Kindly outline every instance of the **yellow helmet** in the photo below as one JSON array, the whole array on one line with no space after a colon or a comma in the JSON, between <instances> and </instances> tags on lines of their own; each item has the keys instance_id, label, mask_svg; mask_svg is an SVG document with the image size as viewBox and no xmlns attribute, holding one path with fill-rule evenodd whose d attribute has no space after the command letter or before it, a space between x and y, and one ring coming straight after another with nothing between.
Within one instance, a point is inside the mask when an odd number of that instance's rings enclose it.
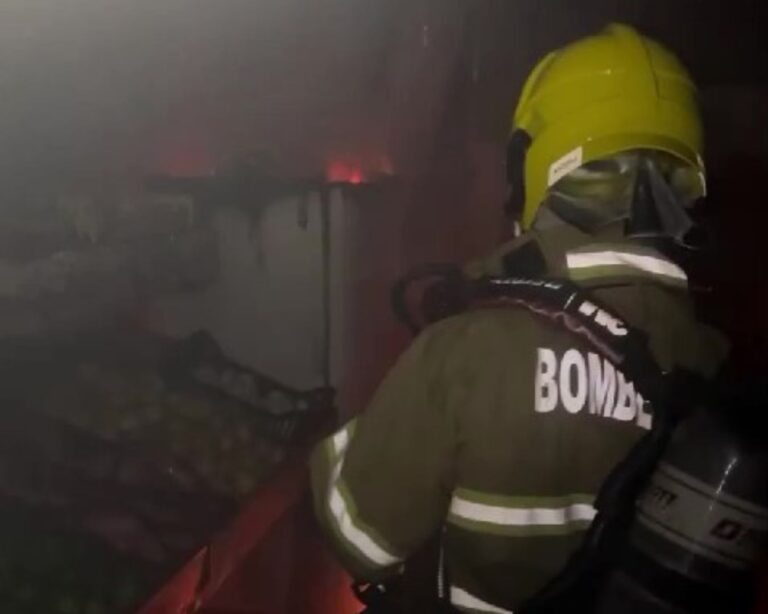
<instances>
[{"instance_id":1,"label":"yellow helmet","mask_svg":"<svg viewBox=\"0 0 768 614\"><path fill-rule=\"evenodd\" d=\"M571 171L588 162L631 149L647 149L668 152L689 165L694 171L701 196L705 191L702 126L696 99L696 87L687 71L674 54L658 43L642 36L628 25L612 24L599 34L582 39L548 55L539 62L525 84L513 118L513 133L510 142L510 161L525 166L518 170L510 169L511 188L525 228L530 227L539 206L551 186Z\"/></svg>"}]
</instances>

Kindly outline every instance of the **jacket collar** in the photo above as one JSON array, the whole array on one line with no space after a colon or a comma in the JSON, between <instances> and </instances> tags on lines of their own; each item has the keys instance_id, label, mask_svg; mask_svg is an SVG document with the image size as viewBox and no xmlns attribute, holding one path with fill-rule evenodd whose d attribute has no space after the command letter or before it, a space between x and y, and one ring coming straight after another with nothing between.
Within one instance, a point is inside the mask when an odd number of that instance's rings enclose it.
<instances>
[{"instance_id":1,"label":"jacket collar","mask_svg":"<svg viewBox=\"0 0 768 614\"><path fill-rule=\"evenodd\" d=\"M688 276L681 267L657 250L626 239L619 228L609 229L597 236L588 235L570 226L561 225L543 232L531 231L520 237L504 244L486 259L467 265L467 271L470 276L495 275L512 275L568 278L587 287L609 286L650 283L681 290L688 290Z\"/></svg>"},{"instance_id":2,"label":"jacket collar","mask_svg":"<svg viewBox=\"0 0 768 614\"><path fill-rule=\"evenodd\" d=\"M566 275L574 281L582 283L628 283L638 281L645 281L684 289L688 289L688 278L683 269L656 250L640 246L621 244L590 244L568 251L564 256L564 266Z\"/></svg>"}]
</instances>

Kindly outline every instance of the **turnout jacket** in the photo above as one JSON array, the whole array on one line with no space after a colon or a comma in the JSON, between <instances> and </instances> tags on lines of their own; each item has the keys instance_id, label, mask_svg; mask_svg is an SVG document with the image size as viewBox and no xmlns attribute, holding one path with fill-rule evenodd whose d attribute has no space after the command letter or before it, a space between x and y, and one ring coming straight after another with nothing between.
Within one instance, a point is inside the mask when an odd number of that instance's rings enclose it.
<instances>
[{"instance_id":1,"label":"turnout jacket","mask_svg":"<svg viewBox=\"0 0 768 614\"><path fill-rule=\"evenodd\" d=\"M509 612L536 592L561 569L596 514L593 501L605 477L653 423L650 409L633 385L631 374L621 372L571 333L521 308L501 307L468 311L430 326L407 349L383 381L366 411L318 446L311 461L313 495L317 513L342 562L359 579L377 581L399 572L407 557L438 531L443 531L444 562L451 585L444 588L455 608L465 612ZM489 258L466 266L469 276L525 274L537 266L547 276L574 280L634 326L648 332L652 353L663 370L679 366L712 377L727 353L727 344L717 332L697 322L688 295L688 278L681 268L657 252L620 239L597 243L569 226L539 234L532 232L504 247Z\"/></svg>"}]
</instances>

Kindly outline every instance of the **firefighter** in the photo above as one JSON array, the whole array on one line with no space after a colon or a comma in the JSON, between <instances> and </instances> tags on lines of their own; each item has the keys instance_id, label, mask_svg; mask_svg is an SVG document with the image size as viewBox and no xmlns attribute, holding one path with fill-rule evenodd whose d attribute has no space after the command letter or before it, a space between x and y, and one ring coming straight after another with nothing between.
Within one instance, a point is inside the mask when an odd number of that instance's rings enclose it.
<instances>
[{"instance_id":1,"label":"firefighter","mask_svg":"<svg viewBox=\"0 0 768 614\"><path fill-rule=\"evenodd\" d=\"M399 574L410 555L432 536L441 533L446 583L441 589L456 611L510 613L538 592L563 567L595 516L594 498L605 478L652 425L652 412L628 375L588 348L579 338L518 308L487 308L468 311L429 326L398 359L365 412L317 447L311 463L315 509L342 562L356 578L376 583ZM689 280L679 256L689 250L690 208L705 192L701 125L694 84L686 70L671 52L627 26L617 24L547 55L528 77L515 112L509 147L510 212L525 232L490 257L466 266L468 276L513 275L570 279L649 336L651 351L662 370L678 367L712 378L727 354L727 343L717 332L696 321L689 295Z\"/></svg>"}]
</instances>

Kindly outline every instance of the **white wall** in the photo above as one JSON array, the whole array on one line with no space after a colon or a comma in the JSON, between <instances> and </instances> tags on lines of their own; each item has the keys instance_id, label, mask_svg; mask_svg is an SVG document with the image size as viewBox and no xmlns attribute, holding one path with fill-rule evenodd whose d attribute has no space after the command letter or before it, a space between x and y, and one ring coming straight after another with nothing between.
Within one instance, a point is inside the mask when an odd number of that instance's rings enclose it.
<instances>
[{"instance_id":1,"label":"white wall","mask_svg":"<svg viewBox=\"0 0 768 614\"><path fill-rule=\"evenodd\" d=\"M254 224L248 214L240 209L225 206L215 213L213 222L218 236L221 271L218 281L202 293L165 298L152 307L152 321L161 331L176 336L182 336L203 328L213 334L229 356L289 385L304 388L322 385L323 347L321 207L317 195L308 201L306 229L300 226L300 203L298 199L278 201L266 207L260 224Z\"/></svg>"}]
</instances>

